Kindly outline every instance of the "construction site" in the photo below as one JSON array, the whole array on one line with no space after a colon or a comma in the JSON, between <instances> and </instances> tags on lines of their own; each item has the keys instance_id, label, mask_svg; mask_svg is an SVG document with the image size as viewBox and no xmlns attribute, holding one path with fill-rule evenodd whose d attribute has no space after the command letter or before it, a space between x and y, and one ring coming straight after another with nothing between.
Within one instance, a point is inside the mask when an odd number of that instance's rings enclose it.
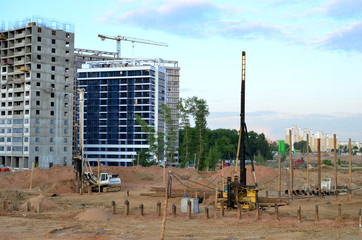
<instances>
[{"instance_id":1,"label":"construction site","mask_svg":"<svg viewBox=\"0 0 362 240\"><path fill-rule=\"evenodd\" d=\"M133 166L137 151L151 148L145 135L135 121L135 111L139 112L156 131L163 131L167 128L158 115L161 105L170 102L170 107L176 109L176 102L168 99L165 91L175 91L167 86L166 76L174 71L173 82L177 93L169 96L178 99L178 67L177 62L158 59L114 59L83 63L76 78L70 81L78 70L74 69L74 36L65 25L60 29L53 30L46 25L30 22L19 28L2 32L1 59L1 89L3 105L8 110L1 113L4 129L0 152L1 167L0 178L0 225L1 239L240 239L362 239L362 160L360 156L352 156L350 139L348 156L337 153L336 135L333 154L322 157L331 161L331 167L322 163L319 138L315 154L306 153L301 157L293 154L291 148L282 168L282 157L273 160L276 167L257 166L252 159L247 165L246 154L251 149L245 120L245 84L246 52L242 50L241 69L240 123L237 156L233 164L213 171L198 171L192 168L177 168L164 166ZM116 58L120 58L120 40L164 46L168 44L139 39L120 37L109 37L99 34L99 38L116 40L117 46ZM45 39L54 45L40 45ZM175 112L171 118L178 124L178 118ZM80 55L91 50L78 49ZM99 94L103 100L91 98ZM61 55L51 55L61 50ZM98 92L98 87L108 90ZM165 67L170 62L173 66ZM5 141L5 136L12 141Z\"/></svg>"}]
</instances>

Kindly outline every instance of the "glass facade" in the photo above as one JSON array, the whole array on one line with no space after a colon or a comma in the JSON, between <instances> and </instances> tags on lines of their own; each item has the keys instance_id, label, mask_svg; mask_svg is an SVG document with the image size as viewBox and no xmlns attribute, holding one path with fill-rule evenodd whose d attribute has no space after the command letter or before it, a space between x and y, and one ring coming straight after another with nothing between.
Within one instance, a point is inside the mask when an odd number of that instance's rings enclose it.
<instances>
[{"instance_id":1,"label":"glass facade","mask_svg":"<svg viewBox=\"0 0 362 240\"><path fill-rule=\"evenodd\" d=\"M86 68L78 69L78 88L84 88L84 143L85 155L93 166L99 157L101 163L105 165L130 166L136 157L137 152L144 148L149 148L147 141L147 135L143 133L141 128L137 123L135 119L137 114L150 125L158 130L163 130L158 127L163 124L158 118L160 105L166 102L166 95L165 91L167 82L167 75L164 68L157 66L142 66L91 68Z\"/></svg>"}]
</instances>

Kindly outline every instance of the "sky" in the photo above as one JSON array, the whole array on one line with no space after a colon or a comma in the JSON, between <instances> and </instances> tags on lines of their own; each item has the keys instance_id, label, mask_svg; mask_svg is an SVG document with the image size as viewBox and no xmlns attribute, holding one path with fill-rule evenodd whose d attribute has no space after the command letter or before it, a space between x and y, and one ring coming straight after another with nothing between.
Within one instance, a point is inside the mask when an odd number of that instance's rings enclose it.
<instances>
[{"instance_id":1,"label":"sky","mask_svg":"<svg viewBox=\"0 0 362 240\"><path fill-rule=\"evenodd\" d=\"M284 139L286 128L296 125L302 129L307 128L314 132L318 131L337 134L339 141L362 141L362 0L236 0L223 1L219 0L134 0L72 1L68 0L56 1L35 0L31 1L16 0L1 3L2 12L0 19L2 25L32 17L40 17L74 25L75 31L75 47L116 52L116 42L111 40L102 41L96 35L116 36L120 35L167 43L168 47L156 46L126 42L121 43L121 56L129 58L159 58L178 61L181 69L180 84L180 97L185 98L195 96L206 100L209 107L208 127L212 129L220 128L239 129L240 104L241 52L246 50L246 123L249 129L264 134L271 140Z\"/></svg>"}]
</instances>

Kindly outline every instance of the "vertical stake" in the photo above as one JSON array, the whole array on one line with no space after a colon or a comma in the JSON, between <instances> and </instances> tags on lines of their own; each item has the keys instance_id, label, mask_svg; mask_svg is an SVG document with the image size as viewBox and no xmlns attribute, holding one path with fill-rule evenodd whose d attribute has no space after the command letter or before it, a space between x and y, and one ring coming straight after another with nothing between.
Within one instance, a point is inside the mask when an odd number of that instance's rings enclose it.
<instances>
[{"instance_id":1,"label":"vertical stake","mask_svg":"<svg viewBox=\"0 0 362 240\"><path fill-rule=\"evenodd\" d=\"M43 203L39 202L37 207L37 211L39 214L43 212L42 204Z\"/></svg>"},{"instance_id":2,"label":"vertical stake","mask_svg":"<svg viewBox=\"0 0 362 240\"><path fill-rule=\"evenodd\" d=\"M129 214L129 201L127 200L125 200L125 215L128 216Z\"/></svg>"},{"instance_id":3,"label":"vertical stake","mask_svg":"<svg viewBox=\"0 0 362 240\"><path fill-rule=\"evenodd\" d=\"M26 212L29 212L31 209L31 204L32 203L28 202L26 204Z\"/></svg>"},{"instance_id":4,"label":"vertical stake","mask_svg":"<svg viewBox=\"0 0 362 240\"><path fill-rule=\"evenodd\" d=\"M309 133L307 133L307 183L306 187L307 189L305 190L309 190Z\"/></svg>"},{"instance_id":5,"label":"vertical stake","mask_svg":"<svg viewBox=\"0 0 362 240\"><path fill-rule=\"evenodd\" d=\"M276 202L275 205L274 214L275 220L279 221L278 212L278 205Z\"/></svg>"},{"instance_id":6,"label":"vertical stake","mask_svg":"<svg viewBox=\"0 0 362 240\"><path fill-rule=\"evenodd\" d=\"M352 163L351 157L352 153L351 154L352 149L351 144L351 138L349 138L349 183L348 188L349 192L348 190L349 196L348 194L349 198L349 201L353 200L352 199L352 190L351 192L352 186L351 186L352 184L352 176L351 178L352 173L351 169Z\"/></svg>"},{"instance_id":7,"label":"vertical stake","mask_svg":"<svg viewBox=\"0 0 362 240\"><path fill-rule=\"evenodd\" d=\"M19 210L18 203L16 200L13 205L13 209L14 211L18 211Z\"/></svg>"},{"instance_id":8,"label":"vertical stake","mask_svg":"<svg viewBox=\"0 0 362 240\"><path fill-rule=\"evenodd\" d=\"M174 204L172 204L172 213L173 217L176 217L176 213L177 215L176 210L176 205Z\"/></svg>"},{"instance_id":9,"label":"vertical stake","mask_svg":"<svg viewBox=\"0 0 362 240\"><path fill-rule=\"evenodd\" d=\"M359 210L359 214L358 212L359 216L359 227L362 228L362 211L360 208Z\"/></svg>"},{"instance_id":10,"label":"vertical stake","mask_svg":"<svg viewBox=\"0 0 362 240\"><path fill-rule=\"evenodd\" d=\"M161 216L161 202L158 202L157 205L157 212L158 216Z\"/></svg>"},{"instance_id":11,"label":"vertical stake","mask_svg":"<svg viewBox=\"0 0 362 240\"><path fill-rule=\"evenodd\" d=\"M30 190L32 190L32 182L34 167L34 162L32 162L32 168L30 180Z\"/></svg>"},{"instance_id":12,"label":"vertical stake","mask_svg":"<svg viewBox=\"0 0 362 240\"><path fill-rule=\"evenodd\" d=\"M188 216L188 220L192 219L191 218L191 202L189 199L187 202L187 208Z\"/></svg>"},{"instance_id":13,"label":"vertical stake","mask_svg":"<svg viewBox=\"0 0 362 240\"><path fill-rule=\"evenodd\" d=\"M129 196L129 190L126 190L126 196Z\"/></svg>"},{"instance_id":14,"label":"vertical stake","mask_svg":"<svg viewBox=\"0 0 362 240\"><path fill-rule=\"evenodd\" d=\"M268 198L268 190L266 190L265 195L266 193L266 198Z\"/></svg>"},{"instance_id":15,"label":"vertical stake","mask_svg":"<svg viewBox=\"0 0 362 240\"><path fill-rule=\"evenodd\" d=\"M294 183L293 179L294 171L293 172L294 168L292 157L292 131L293 130L289 129L289 153L290 161L289 165L290 173L290 184L291 182L289 194L290 195L290 199L293 200L293 183Z\"/></svg>"},{"instance_id":16,"label":"vertical stake","mask_svg":"<svg viewBox=\"0 0 362 240\"><path fill-rule=\"evenodd\" d=\"M315 221L319 221L319 214L318 205L315 205Z\"/></svg>"},{"instance_id":17,"label":"vertical stake","mask_svg":"<svg viewBox=\"0 0 362 240\"><path fill-rule=\"evenodd\" d=\"M240 203L238 203L238 215L237 216L239 221L241 218L241 210L242 208Z\"/></svg>"},{"instance_id":18,"label":"vertical stake","mask_svg":"<svg viewBox=\"0 0 362 240\"><path fill-rule=\"evenodd\" d=\"M342 220L342 205L340 204L338 204L338 216L337 220L340 221Z\"/></svg>"},{"instance_id":19,"label":"vertical stake","mask_svg":"<svg viewBox=\"0 0 362 240\"><path fill-rule=\"evenodd\" d=\"M279 171L278 182L278 198L281 198L281 155L278 160L278 167Z\"/></svg>"},{"instance_id":20,"label":"vertical stake","mask_svg":"<svg viewBox=\"0 0 362 240\"><path fill-rule=\"evenodd\" d=\"M209 219L209 210L206 206L205 208L205 218L208 219Z\"/></svg>"},{"instance_id":21,"label":"vertical stake","mask_svg":"<svg viewBox=\"0 0 362 240\"><path fill-rule=\"evenodd\" d=\"M334 165L335 181L334 183L335 187L334 185L335 196L336 200L338 198L337 195L338 195L337 192L337 149L336 138L336 134L334 134L334 141L333 139L334 143Z\"/></svg>"},{"instance_id":22,"label":"vertical stake","mask_svg":"<svg viewBox=\"0 0 362 240\"><path fill-rule=\"evenodd\" d=\"M101 190L100 185L100 169L99 162L99 158L97 159L98 173L98 193L102 192L101 191L100 188Z\"/></svg>"},{"instance_id":23,"label":"vertical stake","mask_svg":"<svg viewBox=\"0 0 362 240\"><path fill-rule=\"evenodd\" d=\"M115 201L113 201L111 202L112 208L112 214L115 215L116 213L116 205Z\"/></svg>"},{"instance_id":24,"label":"vertical stake","mask_svg":"<svg viewBox=\"0 0 362 240\"><path fill-rule=\"evenodd\" d=\"M218 191L219 190L215 189L215 207L217 207L217 201Z\"/></svg>"},{"instance_id":25,"label":"vertical stake","mask_svg":"<svg viewBox=\"0 0 362 240\"><path fill-rule=\"evenodd\" d=\"M140 206L140 215L143 216L144 216L144 205L142 204L140 204L139 208Z\"/></svg>"},{"instance_id":26,"label":"vertical stake","mask_svg":"<svg viewBox=\"0 0 362 240\"><path fill-rule=\"evenodd\" d=\"M321 190L322 192L321 185L321 159L320 142L320 138L317 139L317 144L318 160L318 182L317 180L318 184L318 195L320 199L322 197Z\"/></svg>"},{"instance_id":27,"label":"vertical stake","mask_svg":"<svg viewBox=\"0 0 362 240\"><path fill-rule=\"evenodd\" d=\"M301 222L301 207L302 206L298 205L297 212L297 218L298 222Z\"/></svg>"}]
</instances>

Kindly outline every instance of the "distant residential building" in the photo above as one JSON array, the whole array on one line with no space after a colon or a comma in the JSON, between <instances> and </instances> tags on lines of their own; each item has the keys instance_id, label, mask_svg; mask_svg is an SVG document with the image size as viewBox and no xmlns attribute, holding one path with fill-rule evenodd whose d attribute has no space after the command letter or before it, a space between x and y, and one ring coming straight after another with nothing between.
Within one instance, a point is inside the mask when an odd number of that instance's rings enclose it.
<instances>
[{"instance_id":1,"label":"distant residential building","mask_svg":"<svg viewBox=\"0 0 362 240\"><path fill-rule=\"evenodd\" d=\"M143 149L150 149L147 140L147 136L136 121L134 116L138 115L157 131L164 132L164 123L161 118L160 113L160 108L162 104L167 103L167 73L162 59L134 59L130 60L119 60L88 62L78 69L78 88L85 88L84 105L84 141L85 155L93 165L99 157L101 163L105 165L127 166L132 165L133 160L136 159L136 154Z\"/></svg>"},{"instance_id":2,"label":"distant residential building","mask_svg":"<svg viewBox=\"0 0 362 240\"><path fill-rule=\"evenodd\" d=\"M64 165L72 165L72 160L73 86L74 70L73 72L74 59L73 55L74 49L74 34L72 25L36 18L18 22L6 29L0 29L0 80L1 101L0 122L0 165L18 168L30 168L34 162L35 167L48 168L53 164Z\"/></svg>"},{"instance_id":3,"label":"distant residential building","mask_svg":"<svg viewBox=\"0 0 362 240\"><path fill-rule=\"evenodd\" d=\"M291 135L292 143L292 150L294 150L294 143L302 141L307 141L307 137L309 134L309 145L311 149L312 153L317 151L317 139L320 139L320 150L323 152L328 152L334 149L334 139L333 134L327 133L323 133L322 131L318 131L315 133L311 132L308 128L303 129L303 130L297 127L297 125L293 125L291 128L287 128L286 131L285 137L287 145L288 143L289 145L290 137L289 132L291 129L292 137ZM336 137L336 145L338 149L338 137Z\"/></svg>"}]
</instances>

